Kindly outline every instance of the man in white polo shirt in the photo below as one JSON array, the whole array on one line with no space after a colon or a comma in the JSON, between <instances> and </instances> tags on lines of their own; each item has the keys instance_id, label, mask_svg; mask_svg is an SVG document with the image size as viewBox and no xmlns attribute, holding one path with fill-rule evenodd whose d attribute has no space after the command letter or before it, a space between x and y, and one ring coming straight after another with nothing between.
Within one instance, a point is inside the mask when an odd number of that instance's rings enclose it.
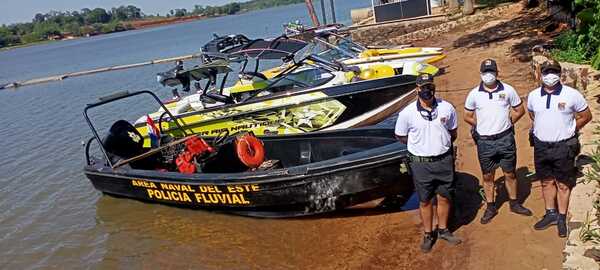
<instances>
[{"instance_id":1,"label":"man in white polo shirt","mask_svg":"<svg viewBox=\"0 0 600 270\"><path fill-rule=\"evenodd\" d=\"M495 202L495 173L498 167L502 169L505 179L505 184L509 198L510 210L515 213L531 217L531 211L520 204L517 200L517 182L515 174L516 164L516 147L513 126L525 113L521 99L513 87L508 84L497 79L498 71L496 62L492 59L485 59L480 66L481 83L468 94L465 103L465 121L473 127L472 134L477 146L478 157L483 176L483 185L487 204L486 209L480 221L483 225L489 223L498 211Z\"/></svg>"},{"instance_id":2,"label":"man in white polo shirt","mask_svg":"<svg viewBox=\"0 0 600 270\"><path fill-rule=\"evenodd\" d=\"M544 217L533 226L537 230L542 230L556 224L559 237L566 237L568 232L566 220L571 189L576 185L575 172L576 174L575 160L580 151L580 145L578 139L578 131L591 121L592 116L585 99L577 90L560 83L561 66L558 62L552 60L543 64L541 68L542 78L542 86L532 91L528 96L528 102L527 106L530 116L533 121L532 140L534 148L534 161L537 178L542 182L542 190L546 211Z\"/></svg>"},{"instance_id":3,"label":"man in white polo shirt","mask_svg":"<svg viewBox=\"0 0 600 270\"><path fill-rule=\"evenodd\" d=\"M421 246L422 252L429 252L434 244L436 237L445 240L454 245L461 243L460 239L454 236L448 229L447 224L454 187L454 162L452 144L456 138L457 118L454 107L446 101L435 97L435 87L432 76L427 74L417 76L417 84L418 100L410 104L399 113L395 129L395 133L399 140L407 145L410 161L410 169L417 194L420 201L420 213L424 228L424 238ZM438 227L436 231L433 230L433 198L437 197L437 207Z\"/></svg>"}]
</instances>

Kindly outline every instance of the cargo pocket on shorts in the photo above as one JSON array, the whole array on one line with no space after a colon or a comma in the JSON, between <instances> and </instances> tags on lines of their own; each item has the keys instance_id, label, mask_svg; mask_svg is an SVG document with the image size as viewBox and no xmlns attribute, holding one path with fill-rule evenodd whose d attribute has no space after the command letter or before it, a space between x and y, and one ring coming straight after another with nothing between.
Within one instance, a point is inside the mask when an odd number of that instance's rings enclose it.
<instances>
[{"instance_id":1,"label":"cargo pocket on shorts","mask_svg":"<svg viewBox=\"0 0 600 270\"><path fill-rule=\"evenodd\" d=\"M581 152L581 145L578 139L576 138L574 138L566 142L569 152L569 157L573 159L575 159Z\"/></svg>"}]
</instances>

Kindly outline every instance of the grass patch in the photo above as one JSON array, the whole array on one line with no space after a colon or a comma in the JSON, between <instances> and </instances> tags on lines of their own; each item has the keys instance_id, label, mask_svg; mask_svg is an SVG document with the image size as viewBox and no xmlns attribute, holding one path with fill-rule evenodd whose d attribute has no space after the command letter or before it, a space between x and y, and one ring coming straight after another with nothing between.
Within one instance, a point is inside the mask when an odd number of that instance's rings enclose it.
<instances>
[{"instance_id":1,"label":"grass patch","mask_svg":"<svg viewBox=\"0 0 600 270\"><path fill-rule=\"evenodd\" d=\"M585 46L583 41L584 37L578 34L571 30L561 33L554 41L556 48L551 51L551 56L556 60L564 62L569 62L579 64L590 64L589 58L590 48Z\"/></svg>"}]
</instances>

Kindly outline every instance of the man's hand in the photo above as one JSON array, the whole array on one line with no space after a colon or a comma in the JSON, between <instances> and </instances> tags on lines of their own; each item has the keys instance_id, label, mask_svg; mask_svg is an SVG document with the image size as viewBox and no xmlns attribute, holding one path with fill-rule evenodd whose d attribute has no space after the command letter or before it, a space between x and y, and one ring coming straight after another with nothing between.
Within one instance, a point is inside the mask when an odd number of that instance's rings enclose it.
<instances>
[{"instance_id":1,"label":"man's hand","mask_svg":"<svg viewBox=\"0 0 600 270\"><path fill-rule=\"evenodd\" d=\"M518 105L520 106L514 107L513 106L510 116L511 123L514 125L517 121L521 119L525 113L524 105L522 104Z\"/></svg>"},{"instance_id":2,"label":"man's hand","mask_svg":"<svg viewBox=\"0 0 600 270\"><path fill-rule=\"evenodd\" d=\"M408 138L408 136L401 136L395 135L395 136L401 143L406 144L407 144Z\"/></svg>"}]
</instances>

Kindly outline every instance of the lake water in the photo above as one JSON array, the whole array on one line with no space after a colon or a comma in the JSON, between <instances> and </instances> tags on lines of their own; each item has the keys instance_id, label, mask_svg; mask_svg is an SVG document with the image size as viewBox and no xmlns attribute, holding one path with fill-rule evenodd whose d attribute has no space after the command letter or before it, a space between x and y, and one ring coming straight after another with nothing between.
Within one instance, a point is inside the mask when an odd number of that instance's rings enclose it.
<instances>
[{"instance_id":1,"label":"lake water","mask_svg":"<svg viewBox=\"0 0 600 270\"><path fill-rule=\"evenodd\" d=\"M154 89L162 97L169 97L169 91L159 89L154 77L157 72L166 70L171 65L155 65L140 68L69 79L65 81L0 91L0 114L4 120L0 124L0 254L0 269L56 268L60 269L103 268L173 268L177 267L206 269L287 268L300 267L305 260L313 260L332 246L336 238L343 237L335 222L327 219L271 220L251 219L176 208L104 196L95 190L83 174L84 157L81 142L91 136L82 116L84 105L118 90ZM113 65L133 63L194 53L215 33L221 34L242 33L250 37L274 36L282 32L282 24L295 20L310 22L305 7L299 4L219 18L43 45L0 52L0 83ZM96 112L95 119L105 126L121 115L132 117L156 108L144 100L119 104L110 109ZM336 0L339 22L349 23L350 9L369 6L370 0Z\"/></svg>"}]
</instances>

